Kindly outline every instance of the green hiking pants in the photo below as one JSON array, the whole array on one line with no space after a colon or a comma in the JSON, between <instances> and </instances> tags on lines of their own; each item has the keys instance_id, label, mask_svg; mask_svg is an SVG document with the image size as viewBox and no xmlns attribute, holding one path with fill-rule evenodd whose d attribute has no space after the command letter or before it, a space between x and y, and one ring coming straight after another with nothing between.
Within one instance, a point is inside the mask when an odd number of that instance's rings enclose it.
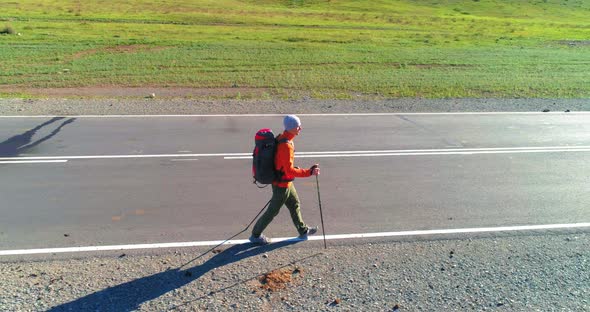
<instances>
[{"instance_id":1,"label":"green hiking pants","mask_svg":"<svg viewBox=\"0 0 590 312\"><path fill-rule=\"evenodd\" d=\"M300 210L300 202L294 186L292 182L288 188L284 188L272 185L273 194L269 206L263 215L259 218L254 227L252 233L253 237L259 237L265 229L279 212L282 206L286 205L289 210L293 223L300 235L304 234L308 228L303 221Z\"/></svg>"}]
</instances>

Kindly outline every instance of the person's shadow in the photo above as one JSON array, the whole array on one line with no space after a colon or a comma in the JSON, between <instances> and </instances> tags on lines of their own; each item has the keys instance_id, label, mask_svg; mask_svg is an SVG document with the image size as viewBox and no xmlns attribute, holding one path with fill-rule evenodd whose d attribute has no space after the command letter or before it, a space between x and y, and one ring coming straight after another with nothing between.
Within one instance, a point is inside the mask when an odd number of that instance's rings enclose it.
<instances>
[{"instance_id":1,"label":"person's shadow","mask_svg":"<svg viewBox=\"0 0 590 312\"><path fill-rule=\"evenodd\" d=\"M14 136L0 143L0 157L14 157L48 140L57 134L66 125L75 121L75 118L71 118L66 120L49 134L32 143L33 136L42 128L59 120L65 119L65 117L55 117L51 119L22 134Z\"/></svg>"},{"instance_id":2,"label":"person's shadow","mask_svg":"<svg viewBox=\"0 0 590 312\"><path fill-rule=\"evenodd\" d=\"M180 269L186 265L179 268L168 270L104 289L67 303L51 308L49 312L58 311L130 311L137 310L142 303L159 297L168 292L181 287L198 279L211 270L257 255L297 243L302 240L294 239L262 246L247 243L233 246L214 256L202 264L185 270ZM220 290L212 290L208 295L218 292Z\"/></svg>"}]
</instances>

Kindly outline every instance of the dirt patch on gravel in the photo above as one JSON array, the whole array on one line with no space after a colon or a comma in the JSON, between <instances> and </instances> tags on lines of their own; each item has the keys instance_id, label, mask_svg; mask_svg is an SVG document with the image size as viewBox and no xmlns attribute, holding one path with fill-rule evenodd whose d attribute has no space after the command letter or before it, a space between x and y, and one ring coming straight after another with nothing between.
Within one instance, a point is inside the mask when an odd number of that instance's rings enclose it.
<instances>
[{"instance_id":1,"label":"dirt patch on gravel","mask_svg":"<svg viewBox=\"0 0 590 312\"><path fill-rule=\"evenodd\" d=\"M302 270L301 268L294 268L296 269L289 268L285 268L272 271L259 277L259 288L267 291L274 292L280 290L285 289L289 283L291 283L293 276L301 274Z\"/></svg>"}]
</instances>

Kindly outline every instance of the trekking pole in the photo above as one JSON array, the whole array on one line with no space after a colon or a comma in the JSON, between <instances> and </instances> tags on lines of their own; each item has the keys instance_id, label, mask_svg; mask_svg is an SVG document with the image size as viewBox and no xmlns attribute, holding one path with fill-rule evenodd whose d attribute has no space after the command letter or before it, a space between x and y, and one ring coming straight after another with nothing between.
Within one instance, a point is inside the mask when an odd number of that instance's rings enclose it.
<instances>
[{"instance_id":1,"label":"trekking pole","mask_svg":"<svg viewBox=\"0 0 590 312\"><path fill-rule=\"evenodd\" d=\"M191 260L179 267L179 269L204 256L218 247L222 245L241 234L245 232L254 222L260 215L269 205L271 201L270 199L252 220L243 230L229 238L228 238L219 244L203 253L195 258Z\"/></svg>"},{"instance_id":2,"label":"trekking pole","mask_svg":"<svg viewBox=\"0 0 590 312\"><path fill-rule=\"evenodd\" d=\"M319 206L321 222L322 226L322 230L324 242L324 246L326 250L327 249L326 238L324 223L323 218L322 208L321 204L320 189L318 175L316 175L316 181L318 197Z\"/></svg>"}]
</instances>

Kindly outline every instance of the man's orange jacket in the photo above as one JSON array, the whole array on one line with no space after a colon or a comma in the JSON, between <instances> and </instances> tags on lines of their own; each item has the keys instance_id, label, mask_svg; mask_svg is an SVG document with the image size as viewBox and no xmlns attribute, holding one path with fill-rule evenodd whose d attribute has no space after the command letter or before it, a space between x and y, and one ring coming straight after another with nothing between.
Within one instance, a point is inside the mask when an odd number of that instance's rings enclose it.
<instances>
[{"instance_id":1,"label":"man's orange jacket","mask_svg":"<svg viewBox=\"0 0 590 312\"><path fill-rule=\"evenodd\" d=\"M276 138L279 142L284 139L288 139L288 142L278 144L275 159L275 168L282 176L282 180L292 180L297 177L307 177L311 176L311 169L301 169L297 167L294 167L294 153L295 151L293 141L295 135L288 132L289 131L285 131ZM291 182L284 182L274 181L273 185L284 188L288 188Z\"/></svg>"}]
</instances>

